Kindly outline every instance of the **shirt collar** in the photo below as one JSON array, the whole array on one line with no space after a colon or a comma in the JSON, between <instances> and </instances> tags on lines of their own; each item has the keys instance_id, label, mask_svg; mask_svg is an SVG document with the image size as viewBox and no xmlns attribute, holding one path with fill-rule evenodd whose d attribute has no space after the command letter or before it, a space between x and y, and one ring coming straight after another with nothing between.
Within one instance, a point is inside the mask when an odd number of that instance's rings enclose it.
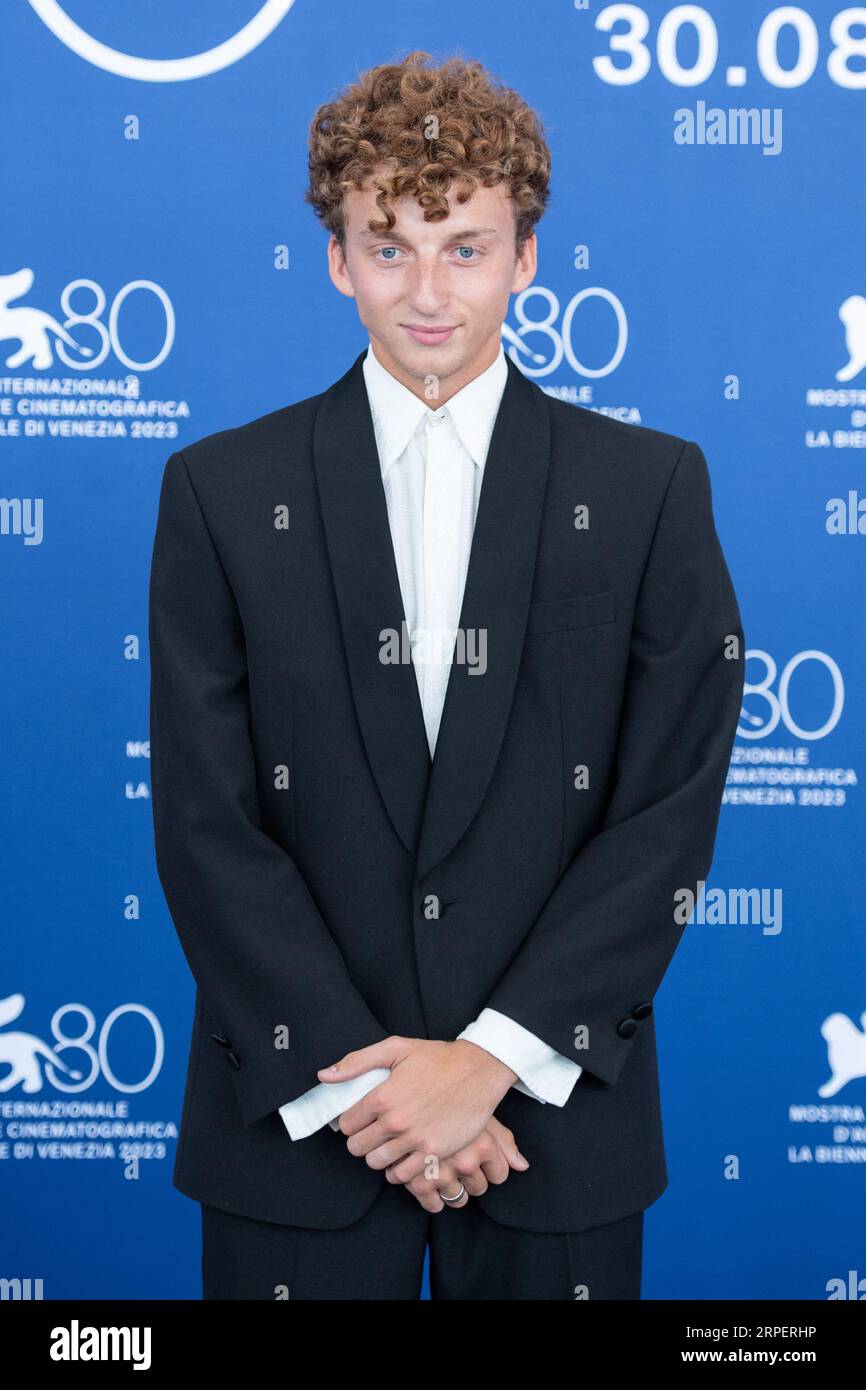
<instances>
[{"instance_id":1,"label":"shirt collar","mask_svg":"<svg viewBox=\"0 0 866 1390\"><path fill-rule=\"evenodd\" d=\"M364 376L379 454L382 477L402 454L423 418L438 414L386 370L378 360L370 343L363 361ZM492 365L456 393L440 410L447 411L462 444L479 469L483 470L493 429L508 375L504 349L501 342L499 352Z\"/></svg>"}]
</instances>

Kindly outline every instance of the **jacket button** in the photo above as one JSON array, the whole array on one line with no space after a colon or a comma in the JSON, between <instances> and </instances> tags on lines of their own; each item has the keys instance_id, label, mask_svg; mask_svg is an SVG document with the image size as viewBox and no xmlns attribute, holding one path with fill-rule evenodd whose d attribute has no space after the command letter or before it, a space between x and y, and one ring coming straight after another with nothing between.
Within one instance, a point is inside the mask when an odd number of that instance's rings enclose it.
<instances>
[{"instance_id":1,"label":"jacket button","mask_svg":"<svg viewBox=\"0 0 866 1390\"><path fill-rule=\"evenodd\" d=\"M230 1042L224 1035L217 1033L213 1033L211 1036L212 1040L219 1045L226 1048L230 1046Z\"/></svg>"},{"instance_id":2,"label":"jacket button","mask_svg":"<svg viewBox=\"0 0 866 1390\"><path fill-rule=\"evenodd\" d=\"M232 1050L230 1050L225 1053L227 1059L234 1069L240 1069L240 1061L236 1053Z\"/></svg>"},{"instance_id":3,"label":"jacket button","mask_svg":"<svg viewBox=\"0 0 866 1390\"><path fill-rule=\"evenodd\" d=\"M637 1032L637 1025L632 1018L628 1018L621 1021L617 1026L617 1031L620 1037L627 1039L631 1037Z\"/></svg>"},{"instance_id":4,"label":"jacket button","mask_svg":"<svg viewBox=\"0 0 866 1390\"><path fill-rule=\"evenodd\" d=\"M652 1003L644 1003L636 1007L631 1014L633 1018L640 1021L650 1016L653 1011L653 1007Z\"/></svg>"}]
</instances>

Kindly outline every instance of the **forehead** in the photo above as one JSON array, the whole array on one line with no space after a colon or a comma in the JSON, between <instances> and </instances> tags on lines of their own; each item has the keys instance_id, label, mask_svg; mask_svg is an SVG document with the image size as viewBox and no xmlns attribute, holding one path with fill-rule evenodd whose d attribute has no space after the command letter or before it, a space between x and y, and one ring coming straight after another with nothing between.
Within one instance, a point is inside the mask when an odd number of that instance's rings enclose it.
<instances>
[{"instance_id":1,"label":"forehead","mask_svg":"<svg viewBox=\"0 0 866 1390\"><path fill-rule=\"evenodd\" d=\"M476 184L467 200L459 204L456 197L465 185L454 179L446 194L449 208L448 217L436 222L425 220L423 209L414 195L405 194L397 198L388 197L388 203L397 220L390 233L370 233L368 226L369 221L382 221L382 212L377 200L377 192L369 178L360 190L349 188L344 195L343 209L347 232L366 240L372 237L400 233L406 236L422 237L433 242L447 240L459 232L487 230L491 234L506 234L513 231L515 213L506 181L490 189Z\"/></svg>"}]
</instances>

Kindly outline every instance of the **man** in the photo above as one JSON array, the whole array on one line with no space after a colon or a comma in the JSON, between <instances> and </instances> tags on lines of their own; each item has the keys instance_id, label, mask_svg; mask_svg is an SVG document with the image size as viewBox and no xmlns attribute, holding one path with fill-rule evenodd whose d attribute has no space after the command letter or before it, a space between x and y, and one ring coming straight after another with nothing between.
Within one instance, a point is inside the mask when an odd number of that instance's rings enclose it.
<instances>
[{"instance_id":1,"label":"man","mask_svg":"<svg viewBox=\"0 0 866 1390\"><path fill-rule=\"evenodd\" d=\"M309 198L328 231L331 281L355 302L370 345L326 392L186 447L170 456L163 479L150 585L152 783L158 872L198 991L174 1185L202 1205L205 1298L417 1298L427 1245L433 1299L639 1298L643 1212L666 1188L652 1001L683 930L674 896L707 875L744 680L740 611L714 528L707 464L697 444L557 402L521 375L500 344L509 299L536 275L536 226L548 198L549 154L535 113L476 64L417 55L373 70L316 114L311 130Z\"/></svg>"}]
</instances>

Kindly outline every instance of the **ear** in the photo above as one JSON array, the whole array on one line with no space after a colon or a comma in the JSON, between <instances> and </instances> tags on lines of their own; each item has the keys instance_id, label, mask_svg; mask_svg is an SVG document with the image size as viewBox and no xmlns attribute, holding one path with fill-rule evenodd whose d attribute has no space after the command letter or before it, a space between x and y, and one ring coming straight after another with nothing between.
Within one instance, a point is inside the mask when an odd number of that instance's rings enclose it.
<instances>
[{"instance_id":1,"label":"ear","mask_svg":"<svg viewBox=\"0 0 866 1390\"><path fill-rule=\"evenodd\" d=\"M332 282L339 292L348 297L354 298L355 294L344 253L336 236L332 235L328 243L327 251L330 277Z\"/></svg>"},{"instance_id":2,"label":"ear","mask_svg":"<svg viewBox=\"0 0 866 1390\"><path fill-rule=\"evenodd\" d=\"M510 293L516 293L528 287L535 278L537 271L537 235L533 233L527 239L515 263L515 270Z\"/></svg>"}]
</instances>

